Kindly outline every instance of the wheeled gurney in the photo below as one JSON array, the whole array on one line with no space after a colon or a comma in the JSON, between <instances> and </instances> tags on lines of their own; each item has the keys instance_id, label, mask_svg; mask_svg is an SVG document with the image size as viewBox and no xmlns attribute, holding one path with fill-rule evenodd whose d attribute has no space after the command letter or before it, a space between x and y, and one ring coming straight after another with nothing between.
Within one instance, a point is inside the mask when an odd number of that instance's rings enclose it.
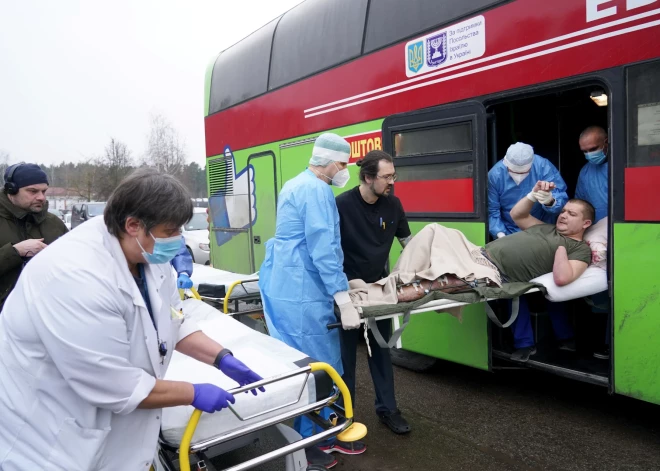
<instances>
[{"instance_id":1,"label":"wheeled gurney","mask_svg":"<svg viewBox=\"0 0 660 471\"><path fill-rule=\"evenodd\" d=\"M176 352L173 356L165 379L198 383L212 383L236 395L236 403L229 408L213 414L199 414L190 405L164 409L162 417L159 458L160 469L171 471L178 469L186 470L187 447L192 454L194 462L203 462L208 470L211 458L255 442L265 433L277 434L281 447L266 454L229 468L233 471L252 469L267 461L281 457L287 457L287 470L304 470L307 465L303 449L325 439L343 433L347 441L360 439L367 430L359 424L352 424L352 410L345 386L334 370L326 365L316 363L304 354L273 338L255 331L199 300L186 299L183 306L184 314L194 319L205 333L223 344L252 369L266 379L247 387L235 388L235 382L216 369ZM327 428L323 432L303 440L292 430L280 423L304 414ZM326 406L334 408L340 420L333 424L325 422L314 412ZM266 384L266 392L255 395L242 393ZM335 405L341 393L344 397L345 410ZM194 425L188 425L192 414Z\"/></svg>"},{"instance_id":2,"label":"wheeled gurney","mask_svg":"<svg viewBox=\"0 0 660 471\"><path fill-rule=\"evenodd\" d=\"M223 312L232 316L239 316L250 315L254 317L262 314L261 297L258 285L258 273L246 275L216 269L209 266L194 264L192 280L202 300L218 308Z\"/></svg>"}]
</instances>

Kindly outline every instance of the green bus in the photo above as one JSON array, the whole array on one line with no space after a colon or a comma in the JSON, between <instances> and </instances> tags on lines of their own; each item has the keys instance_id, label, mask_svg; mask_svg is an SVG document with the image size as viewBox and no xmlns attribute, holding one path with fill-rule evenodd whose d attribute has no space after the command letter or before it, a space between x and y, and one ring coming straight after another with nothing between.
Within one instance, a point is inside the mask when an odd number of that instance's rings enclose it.
<instances>
[{"instance_id":1,"label":"green bus","mask_svg":"<svg viewBox=\"0 0 660 471\"><path fill-rule=\"evenodd\" d=\"M458 3L429 0L307 0L219 54L208 67L205 86L205 124L212 262L215 268L246 274L257 272L265 256L264 243L274 235L278 192L284 183L306 168L315 137L330 130L351 142L352 162L374 149L384 149L394 156L398 177L394 192L401 200L414 232L433 221L460 230L476 245L488 243L487 172L504 154L509 145L520 140L530 144L560 170L572 196L584 159L577 142L581 130L593 124L609 130L609 245L608 256L609 314L596 315L582 299L568 304L576 327L578 352L568 357L534 356L527 366L607 387L609 391L660 404L660 248L660 207L654 199L660 195L660 20L660 0L464 0ZM396 363L423 370L438 358L489 371L507 355L508 331L491 326L482 304L465 307L462 322L450 316L430 312L413 316L394 355ZM611 323L611 359L595 361L589 348L603 337L607 322ZM547 318L540 314L534 317L539 340L544 335ZM395 246L390 257L393 264L400 250ZM352 165L352 183L357 182L357 168Z\"/></svg>"}]
</instances>

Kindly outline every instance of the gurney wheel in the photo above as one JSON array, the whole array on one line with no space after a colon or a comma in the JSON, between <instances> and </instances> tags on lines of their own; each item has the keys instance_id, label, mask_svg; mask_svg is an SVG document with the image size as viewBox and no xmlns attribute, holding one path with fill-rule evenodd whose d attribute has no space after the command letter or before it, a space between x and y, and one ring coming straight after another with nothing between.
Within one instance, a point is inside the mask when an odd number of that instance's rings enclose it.
<instances>
[{"instance_id":1,"label":"gurney wheel","mask_svg":"<svg viewBox=\"0 0 660 471\"><path fill-rule=\"evenodd\" d=\"M392 348L390 350L392 363L398 366L417 372L423 372L431 368L437 363L437 359L432 357L402 349Z\"/></svg>"},{"instance_id":2,"label":"gurney wheel","mask_svg":"<svg viewBox=\"0 0 660 471\"><path fill-rule=\"evenodd\" d=\"M345 430L337 435L337 439L341 441L350 443L363 439L367 434L367 427L363 424L355 422Z\"/></svg>"}]
</instances>

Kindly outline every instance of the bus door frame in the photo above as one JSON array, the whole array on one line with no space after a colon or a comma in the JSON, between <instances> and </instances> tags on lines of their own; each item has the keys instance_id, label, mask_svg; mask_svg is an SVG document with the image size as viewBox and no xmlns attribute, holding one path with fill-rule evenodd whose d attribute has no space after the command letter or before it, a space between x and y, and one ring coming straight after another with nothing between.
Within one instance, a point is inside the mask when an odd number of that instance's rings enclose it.
<instances>
[{"instance_id":1,"label":"bus door frame","mask_svg":"<svg viewBox=\"0 0 660 471\"><path fill-rule=\"evenodd\" d=\"M581 75L484 96L477 98L486 108L489 118L493 113L488 110L493 105L545 95L554 92L599 85L603 87L608 97L608 112L609 170L608 259L608 289L610 300L610 359L608 389L609 394L614 394L615 389L614 380L614 289L613 285L614 269L614 223L624 222L624 172L627 162L627 104L625 74L625 68L631 64L621 66ZM551 366L547 369L559 375L582 381L601 385L601 383L589 380L588 374L571 369L569 375L562 371L554 371ZM494 116L488 120L495 126L496 117ZM490 126L488 132L492 132Z\"/></svg>"},{"instance_id":2,"label":"bus door frame","mask_svg":"<svg viewBox=\"0 0 660 471\"><path fill-rule=\"evenodd\" d=\"M277 158L274 152L270 150L249 155L246 166L250 167L252 161L260 158L271 157L273 166L274 192L275 211L277 211L278 195ZM248 229L250 245L250 261L252 269L252 273L256 272L254 247L255 239L253 232L253 224L250 224ZM252 207L252 203L251 199L252 193L252 184L256 187L256 183L249 179L248 186L248 207L251 213ZM252 221L252 214L250 214L250 221ZM254 179L256 179L256 173L255 171ZM259 241L260 244L266 241Z\"/></svg>"},{"instance_id":3,"label":"bus door frame","mask_svg":"<svg viewBox=\"0 0 660 471\"><path fill-rule=\"evenodd\" d=\"M487 197L486 193L488 148L487 135L487 114L482 102L475 100L467 100L459 102L393 115L386 117L382 124L383 150L393 156L397 168L419 165L470 162L474 166L472 171L473 187L473 212L435 212L431 213L411 212L405 213L411 222L446 222L483 223L486 229L485 240L487 242ZM395 156L393 137L396 133L401 132L426 129L466 122L472 122L472 150L449 153L434 153L425 155L406 157ZM492 372L491 323L486 321L487 351L485 365ZM392 194L396 194L396 183Z\"/></svg>"}]
</instances>

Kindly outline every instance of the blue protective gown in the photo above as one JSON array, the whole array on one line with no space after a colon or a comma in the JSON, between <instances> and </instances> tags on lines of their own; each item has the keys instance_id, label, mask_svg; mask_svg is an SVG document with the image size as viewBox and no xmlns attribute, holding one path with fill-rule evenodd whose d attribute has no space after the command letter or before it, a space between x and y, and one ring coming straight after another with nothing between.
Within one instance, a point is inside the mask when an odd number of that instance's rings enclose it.
<instances>
[{"instance_id":1,"label":"blue protective gown","mask_svg":"<svg viewBox=\"0 0 660 471\"><path fill-rule=\"evenodd\" d=\"M555 183L555 188L552 193L556 203L551 207L547 207L538 203L534 204L531 215L546 223L554 224L558 215L568 200L567 187L557 168L548 160L535 154L529 175L518 186L509 174L507 168L502 161L497 162L489 172L488 177L488 194L489 230L492 236L497 237L498 232L503 232L507 235L521 231L510 216L510 212L514 205L528 194L539 180L548 181Z\"/></svg>"},{"instance_id":2,"label":"blue protective gown","mask_svg":"<svg viewBox=\"0 0 660 471\"><path fill-rule=\"evenodd\" d=\"M182 273L186 273L189 277L192 276L193 270L193 262L192 257L189 252L186 246L185 239L182 235L181 240L181 247L179 251L176 256L172 259L171 263L178 275Z\"/></svg>"},{"instance_id":3,"label":"blue protective gown","mask_svg":"<svg viewBox=\"0 0 660 471\"><path fill-rule=\"evenodd\" d=\"M575 197L590 202L594 207L596 211L596 218L594 224L608 215L608 161L599 165L589 162L581 169L578 179L576 190Z\"/></svg>"},{"instance_id":4,"label":"blue protective gown","mask_svg":"<svg viewBox=\"0 0 660 471\"><path fill-rule=\"evenodd\" d=\"M332 190L311 171L307 170L285 184L279 196L275 237L266 242L266 257L260 269L260 287L266 320L271 335L317 360L330 364L339 374L343 374L340 349L340 333L338 329L328 330L327 325L338 321L333 308L333 294L348 289L348 282L343 270L343 254L340 242L339 215Z\"/></svg>"}]
</instances>

